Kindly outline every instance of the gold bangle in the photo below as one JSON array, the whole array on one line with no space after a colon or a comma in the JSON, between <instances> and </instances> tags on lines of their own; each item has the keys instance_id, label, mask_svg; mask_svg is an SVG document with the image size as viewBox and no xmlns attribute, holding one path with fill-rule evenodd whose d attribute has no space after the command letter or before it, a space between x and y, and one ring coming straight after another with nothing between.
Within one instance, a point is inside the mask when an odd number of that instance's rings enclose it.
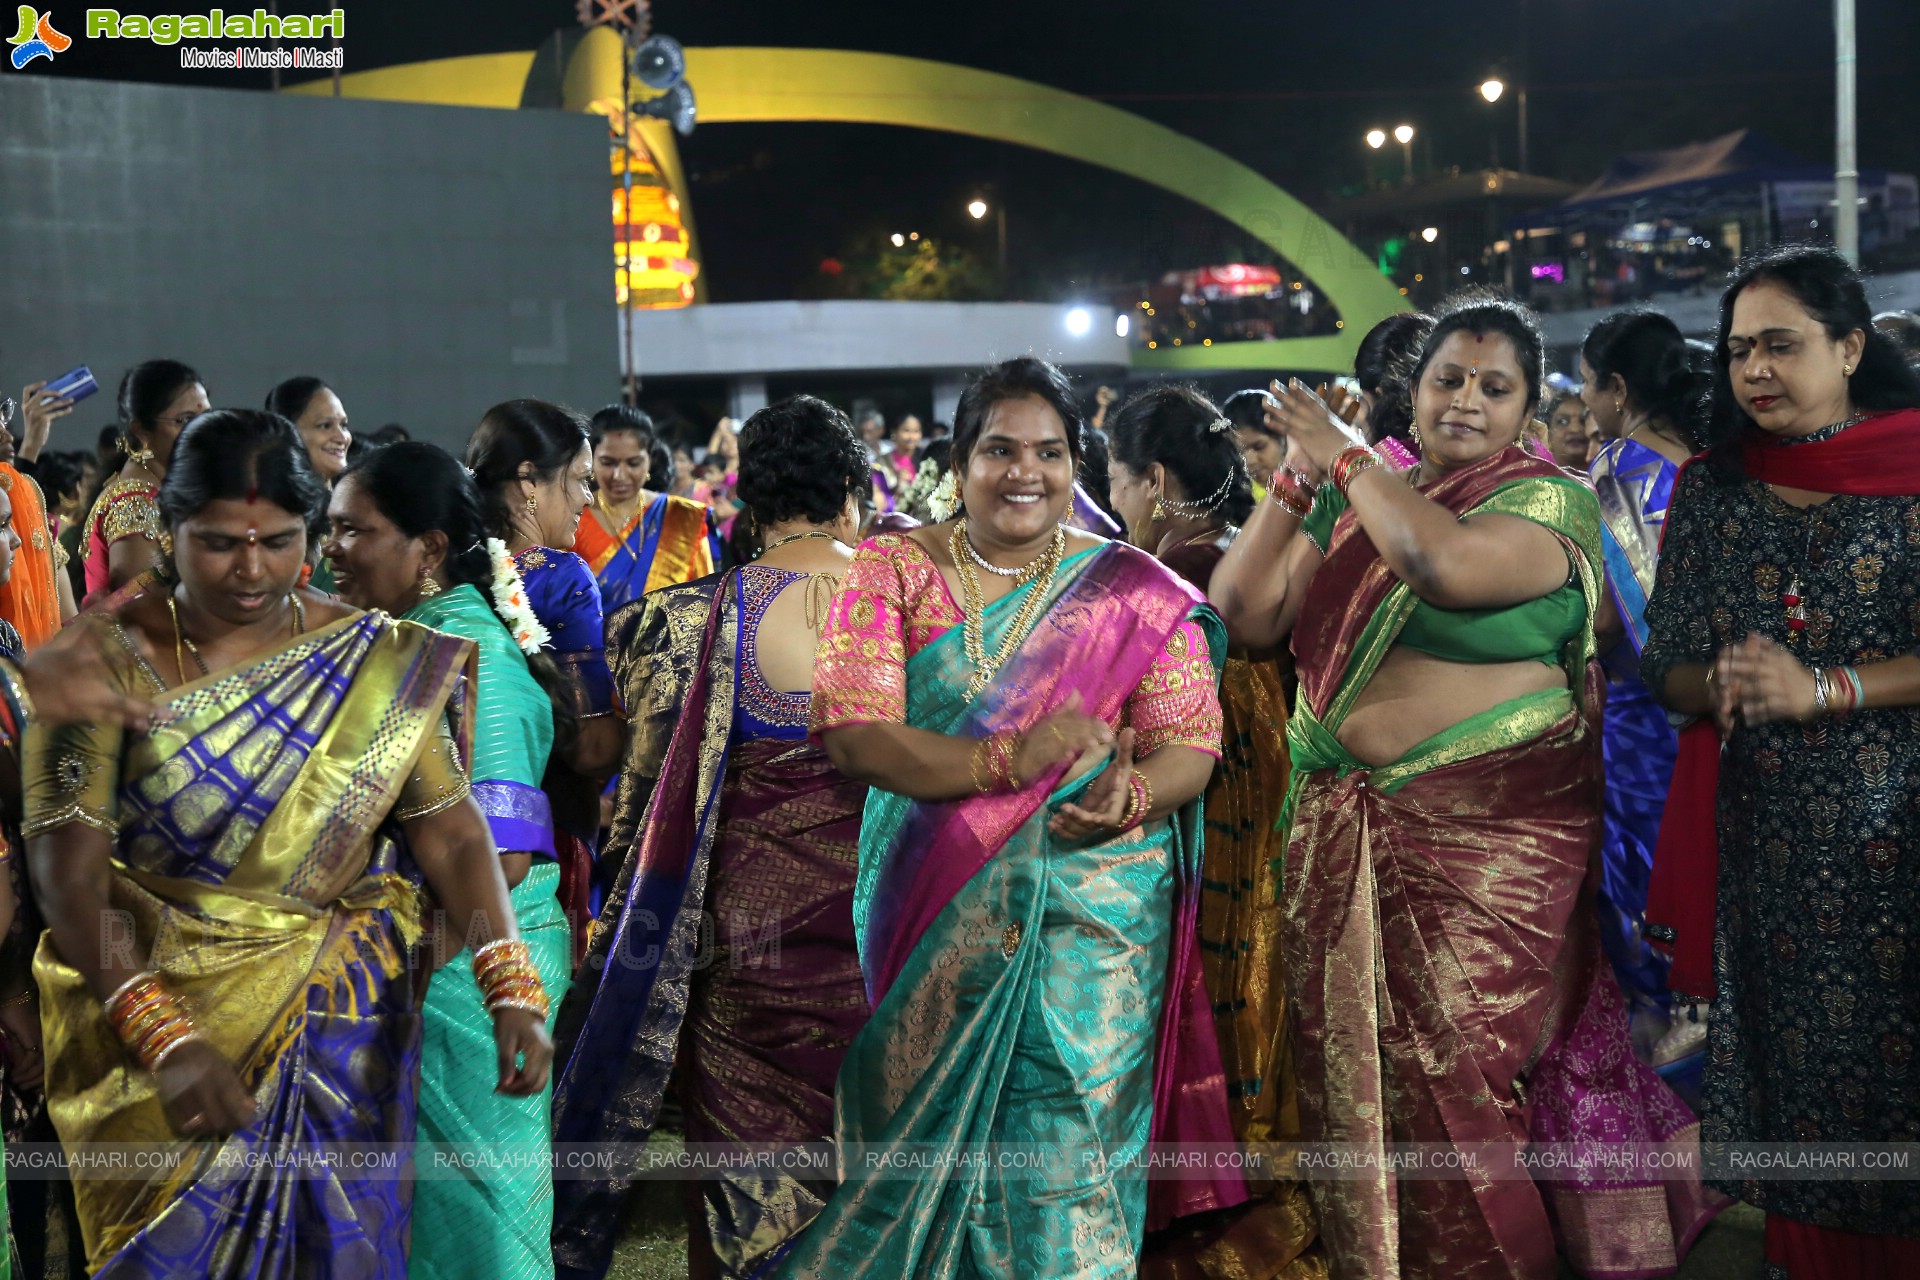
<instances>
[{"instance_id":1,"label":"gold bangle","mask_svg":"<svg viewBox=\"0 0 1920 1280\"><path fill-rule=\"evenodd\" d=\"M15 729L23 735L31 723L38 717L21 669L12 660L0 660L0 678L5 680L8 692L19 708L20 722Z\"/></svg>"}]
</instances>

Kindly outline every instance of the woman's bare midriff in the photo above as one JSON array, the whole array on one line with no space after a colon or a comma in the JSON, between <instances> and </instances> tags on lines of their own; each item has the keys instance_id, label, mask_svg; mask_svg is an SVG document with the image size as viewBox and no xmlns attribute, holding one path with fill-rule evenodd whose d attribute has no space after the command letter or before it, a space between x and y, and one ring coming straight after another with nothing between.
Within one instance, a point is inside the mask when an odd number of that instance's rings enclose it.
<instances>
[{"instance_id":1,"label":"woman's bare midriff","mask_svg":"<svg viewBox=\"0 0 1920 1280\"><path fill-rule=\"evenodd\" d=\"M1473 664L1448 661L1413 649L1394 647L1362 692L1336 737L1352 756L1372 766L1391 764L1419 743L1475 715L1514 698L1567 685L1559 668L1536 661Z\"/></svg>"}]
</instances>

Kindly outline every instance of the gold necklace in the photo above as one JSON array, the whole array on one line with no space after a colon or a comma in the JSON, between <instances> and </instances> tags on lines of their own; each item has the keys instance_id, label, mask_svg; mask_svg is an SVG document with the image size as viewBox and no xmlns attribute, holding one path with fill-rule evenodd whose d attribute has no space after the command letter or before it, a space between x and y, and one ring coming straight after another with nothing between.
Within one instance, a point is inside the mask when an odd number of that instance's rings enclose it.
<instances>
[{"instance_id":1,"label":"gold necklace","mask_svg":"<svg viewBox=\"0 0 1920 1280\"><path fill-rule=\"evenodd\" d=\"M624 528L640 505L645 493L643 489L624 513L618 512L607 500L603 491L595 493L595 504L613 525L615 533Z\"/></svg>"},{"instance_id":2,"label":"gold necklace","mask_svg":"<svg viewBox=\"0 0 1920 1280\"><path fill-rule=\"evenodd\" d=\"M785 536L766 546L760 552L761 557L775 549L793 542L810 539L828 539L837 540L833 534L825 531L813 530Z\"/></svg>"},{"instance_id":3,"label":"gold necklace","mask_svg":"<svg viewBox=\"0 0 1920 1280\"><path fill-rule=\"evenodd\" d=\"M966 697L970 700L983 690L1029 632L1045 602L1050 587L1064 557L1067 536L1063 525L1057 525L1049 549L1028 566L1033 572L1031 587L996 653L989 658L985 649L984 631L985 591L970 558L964 555L967 521L963 518L956 523L949 537L949 552L962 586L963 638L965 655L974 670L966 686Z\"/></svg>"},{"instance_id":4,"label":"gold necklace","mask_svg":"<svg viewBox=\"0 0 1920 1280\"><path fill-rule=\"evenodd\" d=\"M170 593L167 597L167 604L174 634L177 667L182 685L188 682L184 667L184 652L193 655L201 676L210 675L210 670L201 652L190 638L185 637L178 613L175 599ZM292 609L294 626L292 634L296 637L304 633L306 626L304 607L296 593L289 593L286 598Z\"/></svg>"}]
</instances>

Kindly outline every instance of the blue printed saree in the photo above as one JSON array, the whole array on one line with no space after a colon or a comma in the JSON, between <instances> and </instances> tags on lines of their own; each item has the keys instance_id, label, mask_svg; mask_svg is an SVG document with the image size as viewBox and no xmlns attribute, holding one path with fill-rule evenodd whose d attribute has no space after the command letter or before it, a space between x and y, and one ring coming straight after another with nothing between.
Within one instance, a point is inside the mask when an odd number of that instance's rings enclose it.
<instances>
[{"instance_id":1,"label":"blue printed saree","mask_svg":"<svg viewBox=\"0 0 1920 1280\"><path fill-rule=\"evenodd\" d=\"M1602 735L1606 775L1601 875L1598 897L1601 941L1632 1011L1663 1024L1668 1000L1666 962L1642 937L1653 854L1677 753L1677 735L1639 675L1639 658L1647 638L1646 605L1653 588L1661 536L1678 467L1652 449L1631 440L1612 441L1596 458L1588 474L1599 500L1606 583L1626 634L1602 659L1608 683Z\"/></svg>"}]
</instances>

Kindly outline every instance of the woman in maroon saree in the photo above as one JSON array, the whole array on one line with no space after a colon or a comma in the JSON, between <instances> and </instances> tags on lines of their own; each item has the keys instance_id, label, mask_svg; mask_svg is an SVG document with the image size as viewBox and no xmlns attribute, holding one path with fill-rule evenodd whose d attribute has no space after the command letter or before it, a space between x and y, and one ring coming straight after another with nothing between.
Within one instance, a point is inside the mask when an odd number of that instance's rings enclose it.
<instances>
[{"instance_id":1,"label":"woman in maroon saree","mask_svg":"<svg viewBox=\"0 0 1920 1280\"><path fill-rule=\"evenodd\" d=\"M832 1133L835 1079L848 1044L868 1013L854 942L852 896L865 786L843 777L806 733L814 646L857 534L857 496L870 482L865 453L841 411L810 397L797 397L756 413L741 430L739 488L764 547L760 557L717 578L651 593L612 618L607 645L621 695L635 718L607 855L624 863L557 1025L563 1063L555 1098L555 1138L561 1142L645 1142L669 1084L678 1093L689 1143L776 1144L824 1142ZM703 1181L689 1215L691 1275L743 1277L765 1274L832 1192L832 1182L742 1171ZM556 1183L555 1259L561 1277L602 1276L609 1264L628 1175ZM712 955L701 955L701 916L710 916Z\"/></svg>"},{"instance_id":2,"label":"woman in maroon saree","mask_svg":"<svg viewBox=\"0 0 1920 1280\"><path fill-rule=\"evenodd\" d=\"M1686 1151L1698 1143L1695 1118L1631 1053L1625 1011L1582 904L1590 890L1600 827L1601 782L1592 622L1599 584L1599 512L1591 491L1517 445L1544 376L1541 340L1530 316L1515 304L1470 295L1443 312L1414 369L1415 427L1425 442L1420 466L1395 476L1303 387L1277 388L1291 465L1214 575L1214 601L1248 644L1268 644L1291 632L1301 683L1288 734L1293 766L1283 889L1283 966L1292 1005L1303 1132L1363 1164L1363 1176L1312 1184L1335 1277L1553 1277L1556 1239L1584 1275L1629 1277L1669 1272L1711 1211L1697 1184L1609 1172L1605 1149L1622 1142ZM1445 1143L1469 1163L1464 1178L1397 1177L1388 1158L1398 1143ZM1562 1144L1578 1163L1561 1182L1514 1176L1514 1157L1530 1140ZM1316 499L1304 472L1331 475Z\"/></svg>"}]
</instances>

